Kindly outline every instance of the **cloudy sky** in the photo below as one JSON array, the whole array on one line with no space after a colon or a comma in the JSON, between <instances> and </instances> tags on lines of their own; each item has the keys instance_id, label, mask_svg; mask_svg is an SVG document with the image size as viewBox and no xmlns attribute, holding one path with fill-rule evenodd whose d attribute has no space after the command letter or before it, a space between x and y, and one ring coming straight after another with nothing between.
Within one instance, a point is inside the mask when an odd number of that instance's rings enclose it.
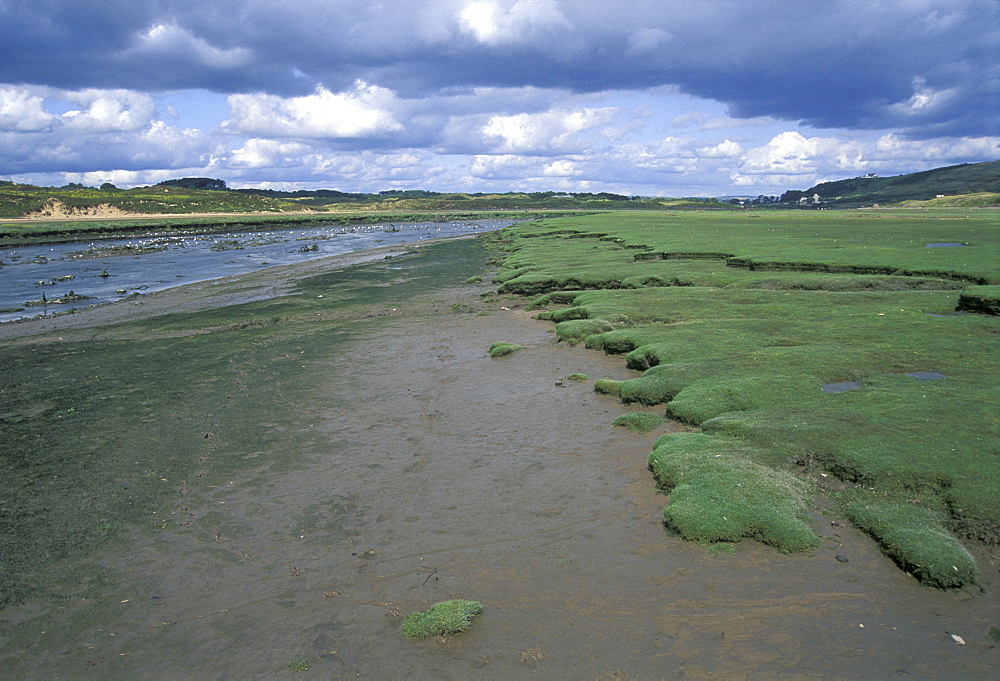
<instances>
[{"instance_id":1,"label":"cloudy sky","mask_svg":"<svg viewBox=\"0 0 1000 681\"><path fill-rule=\"evenodd\" d=\"M124 188L188 175L221 178L234 187L331 188L349 191L419 188L443 191L563 190L670 196L771 194L871 172L887 175L1000 158L1000 1L982 0L0 0L0 178L50 185L114 183Z\"/></svg>"}]
</instances>

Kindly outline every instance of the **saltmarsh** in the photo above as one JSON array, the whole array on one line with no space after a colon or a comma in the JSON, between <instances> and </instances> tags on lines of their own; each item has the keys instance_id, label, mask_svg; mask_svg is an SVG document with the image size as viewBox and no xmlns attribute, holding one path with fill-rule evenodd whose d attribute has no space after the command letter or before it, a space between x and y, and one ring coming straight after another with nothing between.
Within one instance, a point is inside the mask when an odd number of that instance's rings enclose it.
<instances>
[{"instance_id":1,"label":"saltmarsh","mask_svg":"<svg viewBox=\"0 0 1000 681\"><path fill-rule=\"evenodd\" d=\"M624 356L628 366L641 373L625 381L598 380L594 390L642 405L664 405L665 415L700 428L701 433L668 435L658 441L649 462L659 485L672 494L664 515L666 524L687 538L716 543L751 536L784 551L806 550L817 542L804 520L808 500L821 491L834 499L856 526L873 537L896 563L929 585L952 588L976 581L977 567L962 542L1000 543L1000 435L997 418L997 342L1000 320L993 313L1000 276L1000 225L991 211L872 210L603 215L538 221L512 227L493 237L504 256L496 278L500 291L532 296L540 318L553 320L560 339Z\"/></svg>"}]
</instances>

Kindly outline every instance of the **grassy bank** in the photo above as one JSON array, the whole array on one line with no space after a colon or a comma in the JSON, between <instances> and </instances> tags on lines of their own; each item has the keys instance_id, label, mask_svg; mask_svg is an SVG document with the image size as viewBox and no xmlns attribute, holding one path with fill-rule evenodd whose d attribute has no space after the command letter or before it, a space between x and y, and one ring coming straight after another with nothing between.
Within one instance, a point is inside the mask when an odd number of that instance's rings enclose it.
<instances>
[{"instance_id":1,"label":"grassy bank","mask_svg":"<svg viewBox=\"0 0 1000 681\"><path fill-rule=\"evenodd\" d=\"M185 524L187 503L215 485L260 484L264 474L297 465L313 444L307 396L326 375L316 369L369 334L377 334L385 314L406 314L411 297L443 285L452 285L482 271L487 254L473 239L420 247L414 254L301 279L293 293L269 300L190 313L168 314L82 332L63 332L73 342L20 340L0 344L0 589L0 607L33 599L76 599L96 596L116 577L87 559L109 542L127 540L132 534ZM324 395L324 406L357 409L357 395ZM238 531L200 521L197 530L208 533ZM240 279L218 285L239 290Z\"/></svg>"},{"instance_id":2,"label":"grassy bank","mask_svg":"<svg viewBox=\"0 0 1000 681\"><path fill-rule=\"evenodd\" d=\"M900 566L932 586L953 587L974 581L978 570L961 542L1000 542L1000 434L996 418L997 389L996 338L1000 323L993 311L1000 274L1000 230L994 215L982 211L907 211L650 215L616 214L540 221L512 227L494 238L506 254L496 278L500 291L534 297L540 317L554 321L560 338L624 357L638 377L623 381L597 380L595 390L643 405L664 405L664 414L702 429L699 435L669 435L658 442L649 461L658 484L672 494L664 521L683 536L709 542L753 537L789 552L816 544L803 520L806 501L820 490L833 497L856 526L873 537ZM960 298L981 302L964 306L976 314L956 314Z\"/></svg>"}]
</instances>

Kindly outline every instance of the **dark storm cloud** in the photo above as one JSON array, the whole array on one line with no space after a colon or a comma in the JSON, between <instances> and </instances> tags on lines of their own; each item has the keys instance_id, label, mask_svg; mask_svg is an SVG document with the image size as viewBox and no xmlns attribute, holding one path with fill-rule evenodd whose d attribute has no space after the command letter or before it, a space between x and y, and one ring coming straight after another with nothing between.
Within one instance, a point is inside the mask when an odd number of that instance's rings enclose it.
<instances>
[{"instance_id":1,"label":"dark storm cloud","mask_svg":"<svg viewBox=\"0 0 1000 681\"><path fill-rule=\"evenodd\" d=\"M581 92L648 88L672 83L691 94L727 103L734 117L768 115L820 127L895 128L915 136L995 134L1000 71L996 63L1000 42L1000 5L994 0L854 0L647 2L604 0L332 0L234 1L0 0L0 81L71 88L111 87L150 91L198 87L225 93L266 92L285 96L309 94L318 84L337 92L360 79L417 99L444 88L473 86L561 88Z\"/></svg>"}]
</instances>

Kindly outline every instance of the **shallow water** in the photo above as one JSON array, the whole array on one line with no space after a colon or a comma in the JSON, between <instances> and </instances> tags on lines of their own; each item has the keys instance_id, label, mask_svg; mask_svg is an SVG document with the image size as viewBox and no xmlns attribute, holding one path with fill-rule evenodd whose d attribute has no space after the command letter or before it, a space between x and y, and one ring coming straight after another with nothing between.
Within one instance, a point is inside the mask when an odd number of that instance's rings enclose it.
<instances>
[{"instance_id":1,"label":"shallow water","mask_svg":"<svg viewBox=\"0 0 1000 681\"><path fill-rule=\"evenodd\" d=\"M939 372L925 371L921 371L919 372L906 372L905 375L916 379L918 380L927 381L939 380L947 377L946 375Z\"/></svg>"},{"instance_id":2,"label":"shallow water","mask_svg":"<svg viewBox=\"0 0 1000 681\"><path fill-rule=\"evenodd\" d=\"M348 227L334 225L275 231L239 232L176 236L153 235L127 239L112 239L0 249L0 311L0 322L58 312L120 300L127 297L205 280L244 273L270 266L282 265L379 247L495 230L513 224L508 220L484 220L480 221L383 224ZM25 306L26 301L57 300L71 291L88 299L68 303Z\"/></svg>"},{"instance_id":3,"label":"shallow water","mask_svg":"<svg viewBox=\"0 0 1000 681\"><path fill-rule=\"evenodd\" d=\"M826 393L837 394L862 388L860 382L850 381L846 381L844 382L840 382L826 383L822 384L822 390Z\"/></svg>"}]
</instances>

